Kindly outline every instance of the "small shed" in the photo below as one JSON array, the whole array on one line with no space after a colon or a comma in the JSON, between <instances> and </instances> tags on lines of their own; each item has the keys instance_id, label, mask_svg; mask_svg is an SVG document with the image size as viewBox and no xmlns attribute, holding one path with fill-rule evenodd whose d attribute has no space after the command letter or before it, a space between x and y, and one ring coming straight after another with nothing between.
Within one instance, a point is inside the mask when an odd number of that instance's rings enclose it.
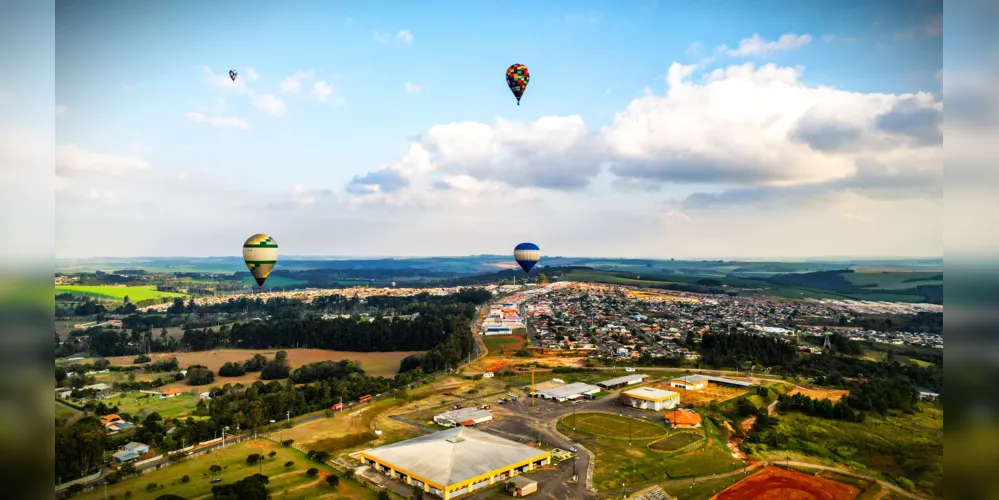
<instances>
[{"instance_id":1,"label":"small shed","mask_svg":"<svg viewBox=\"0 0 999 500\"><path fill-rule=\"evenodd\" d=\"M514 496L521 497L533 493L537 491L537 481L531 479L524 476L514 476L507 481L508 491L512 492Z\"/></svg>"}]
</instances>

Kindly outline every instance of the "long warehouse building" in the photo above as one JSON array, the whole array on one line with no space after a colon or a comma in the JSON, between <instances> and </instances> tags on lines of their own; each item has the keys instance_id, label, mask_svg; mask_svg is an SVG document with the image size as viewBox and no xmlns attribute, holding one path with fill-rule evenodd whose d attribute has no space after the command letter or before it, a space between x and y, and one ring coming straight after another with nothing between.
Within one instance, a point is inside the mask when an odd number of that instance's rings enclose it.
<instances>
[{"instance_id":1,"label":"long warehouse building","mask_svg":"<svg viewBox=\"0 0 999 500\"><path fill-rule=\"evenodd\" d=\"M363 463L379 471L429 493L447 500L454 496L466 494L549 464L551 459L551 453L467 427L457 427L361 452L357 455Z\"/></svg>"}]
</instances>

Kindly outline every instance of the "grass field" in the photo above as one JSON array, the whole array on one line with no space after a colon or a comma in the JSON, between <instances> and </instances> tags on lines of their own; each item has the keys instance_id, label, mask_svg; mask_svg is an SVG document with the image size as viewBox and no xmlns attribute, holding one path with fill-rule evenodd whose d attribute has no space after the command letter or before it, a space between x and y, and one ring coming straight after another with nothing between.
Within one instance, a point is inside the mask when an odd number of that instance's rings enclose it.
<instances>
[{"instance_id":1,"label":"grass field","mask_svg":"<svg viewBox=\"0 0 999 500\"><path fill-rule=\"evenodd\" d=\"M186 393L170 398L162 399L155 395L138 393L132 393L123 396L109 399L103 402L108 406L117 406L119 413L129 413L136 421L138 415L147 415L155 412L165 419L185 416L193 412L200 397ZM198 391L198 389L191 387L192 390ZM150 396L145 399L141 396Z\"/></svg>"},{"instance_id":2,"label":"grass field","mask_svg":"<svg viewBox=\"0 0 999 500\"><path fill-rule=\"evenodd\" d=\"M578 432L609 438L628 439L630 435L633 440L648 440L661 437L668 433L669 429L664 426L648 421L635 419L611 414L599 413L580 413L562 418L561 424L570 429L574 429Z\"/></svg>"},{"instance_id":3,"label":"grass field","mask_svg":"<svg viewBox=\"0 0 999 500\"><path fill-rule=\"evenodd\" d=\"M663 490L677 498L685 500L706 500L746 477L741 474L690 484L682 484L678 485L664 486Z\"/></svg>"},{"instance_id":4,"label":"grass field","mask_svg":"<svg viewBox=\"0 0 999 500\"><path fill-rule=\"evenodd\" d=\"M695 390L686 390L667 387L662 388L680 393L681 404L692 404L696 406L709 406L712 402L719 403L738 397L747 392L746 390L742 389L727 387L711 383L708 383L703 389Z\"/></svg>"},{"instance_id":5,"label":"grass field","mask_svg":"<svg viewBox=\"0 0 999 500\"><path fill-rule=\"evenodd\" d=\"M523 336L515 335L490 335L481 337L488 350L488 356L492 357L497 356L508 355L519 349L524 345L525 339Z\"/></svg>"},{"instance_id":6,"label":"grass field","mask_svg":"<svg viewBox=\"0 0 999 500\"><path fill-rule=\"evenodd\" d=\"M325 475L336 473L332 468L307 459L305 453L261 439L225 447L216 453L199 456L175 464L169 467L126 480L107 487L107 498L124 499L130 490L130 500L152 500L164 494L173 494L192 499L206 495L211 496L211 478L222 477L222 484L228 484L259 472L262 466L257 465L251 466L245 462L248 454L261 453L266 456L272 450L278 454L272 458L265 458L261 472L271 480L267 486L272 498L295 500L313 498L335 493L334 498L365 499L376 499L375 492L341 476L340 486L336 491L325 483ZM78 497L82 500L97 500L105 498L104 488L97 488ZM304 472L311 467L319 469L321 474L309 478ZM217 464L225 469L219 473L210 473L209 466ZM164 487L151 490L146 490L149 483L155 483ZM181 478L186 475L191 479L188 483L182 483ZM288 460L295 463L292 467L283 467Z\"/></svg>"},{"instance_id":7,"label":"grass field","mask_svg":"<svg viewBox=\"0 0 999 500\"><path fill-rule=\"evenodd\" d=\"M704 445L685 453L670 455L650 449L648 445L657 439L633 440L630 445L627 439L610 439L578 431L573 432L564 419L558 422L558 430L570 438L581 443L596 455L593 480L594 486L599 490L609 490L620 487L622 483L637 485L654 482L660 479L676 479L715 474L732 470L741 467L741 462L733 457L720 438L720 431L709 422L704 425L708 436Z\"/></svg>"},{"instance_id":8,"label":"grass field","mask_svg":"<svg viewBox=\"0 0 999 500\"><path fill-rule=\"evenodd\" d=\"M654 442L649 445L651 449L658 451L662 451L666 452L678 450L684 447L703 439L703 435L698 432L678 432L658 441Z\"/></svg>"},{"instance_id":9,"label":"grass field","mask_svg":"<svg viewBox=\"0 0 999 500\"><path fill-rule=\"evenodd\" d=\"M136 302L149 299L162 298L166 298L187 297L187 295L178 293L157 291L155 286L94 286L72 285L57 285L55 288L55 294L64 293L71 293L82 296L122 301L126 295L131 301Z\"/></svg>"},{"instance_id":10,"label":"grass field","mask_svg":"<svg viewBox=\"0 0 999 500\"><path fill-rule=\"evenodd\" d=\"M777 467L767 467L762 470L735 484L712 498L718 500L740 500L749 498L764 500L772 500L792 498L803 500L852 500L860 493L860 489L854 486L841 483L808 474L787 470Z\"/></svg>"},{"instance_id":11,"label":"grass field","mask_svg":"<svg viewBox=\"0 0 999 500\"><path fill-rule=\"evenodd\" d=\"M922 403L922 411L909 415L903 414L887 417L869 414L864 423L846 422L809 417L799 413L780 415L777 431L787 439L791 458L828 464L842 464L853 467L863 473L879 473L887 479L904 477L912 481L921 491L942 494L941 485L943 478L943 411L938 407ZM764 449L753 453L760 458L779 460L790 454L786 451ZM752 451L751 445L747 445L747 451Z\"/></svg>"},{"instance_id":12,"label":"grass field","mask_svg":"<svg viewBox=\"0 0 999 500\"><path fill-rule=\"evenodd\" d=\"M336 351L300 348L302 349L283 349L288 355L288 362L293 369L306 364L322 361L336 361L348 359L358 362L368 375L391 377L397 373L401 360L407 356L422 353L422 351L407 351L379 353ZM225 362L244 362L258 352L272 360L277 350L218 349L220 350L179 353L155 353L150 356L155 362L176 357L182 369L195 364L201 364L216 372ZM224 377L216 376L215 381L209 386L197 386L200 393L212 386L221 386L227 383L236 383L251 384L259 379L259 373L251 372L239 377ZM135 356L120 356L107 358L113 365L132 365ZM162 386L162 388L179 388L183 390L192 389L183 380Z\"/></svg>"},{"instance_id":13,"label":"grass field","mask_svg":"<svg viewBox=\"0 0 999 500\"><path fill-rule=\"evenodd\" d=\"M295 279L282 276L269 276L265 282L265 287L283 287L297 285L304 285L308 283L308 281ZM242 276L242 282L248 286L255 287L258 285L252 275Z\"/></svg>"},{"instance_id":14,"label":"grass field","mask_svg":"<svg viewBox=\"0 0 999 500\"><path fill-rule=\"evenodd\" d=\"M867 288L888 290L903 289L910 289L920 285L943 285L942 272L855 272L845 275L848 281L855 285Z\"/></svg>"}]
</instances>

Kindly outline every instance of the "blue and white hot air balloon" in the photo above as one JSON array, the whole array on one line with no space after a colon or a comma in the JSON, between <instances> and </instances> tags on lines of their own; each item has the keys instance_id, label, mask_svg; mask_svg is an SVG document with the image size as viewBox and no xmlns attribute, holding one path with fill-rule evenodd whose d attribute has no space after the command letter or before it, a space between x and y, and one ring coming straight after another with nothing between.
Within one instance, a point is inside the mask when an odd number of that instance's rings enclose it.
<instances>
[{"instance_id":1,"label":"blue and white hot air balloon","mask_svg":"<svg viewBox=\"0 0 999 500\"><path fill-rule=\"evenodd\" d=\"M516 246L514 250L514 258L520 266L525 271L525 275L529 275L531 270L539 260L541 255L539 247L533 243L525 242Z\"/></svg>"}]
</instances>

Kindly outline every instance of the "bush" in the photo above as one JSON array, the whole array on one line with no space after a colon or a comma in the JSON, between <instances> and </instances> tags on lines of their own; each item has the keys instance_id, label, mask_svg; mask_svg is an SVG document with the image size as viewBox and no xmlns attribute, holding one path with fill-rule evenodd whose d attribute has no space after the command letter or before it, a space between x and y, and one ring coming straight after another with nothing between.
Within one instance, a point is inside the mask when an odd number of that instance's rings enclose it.
<instances>
[{"instance_id":1,"label":"bush","mask_svg":"<svg viewBox=\"0 0 999 500\"><path fill-rule=\"evenodd\" d=\"M185 378L186 378L186 383L193 386L211 384L214 380L215 374L205 366L201 365L193 365L188 367Z\"/></svg>"},{"instance_id":2,"label":"bush","mask_svg":"<svg viewBox=\"0 0 999 500\"><path fill-rule=\"evenodd\" d=\"M263 459L263 457L259 454L254 453L247 456L246 461L246 463L250 465L254 465L255 464Z\"/></svg>"},{"instance_id":3,"label":"bush","mask_svg":"<svg viewBox=\"0 0 999 500\"><path fill-rule=\"evenodd\" d=\"M355 475L355 470L350 468L348 468L345 472L345 476L349 479L353 479Z\"/></svg>"},{"instance_id":4,"label":"bush","mask_svg":"<svg viewBox=\"0 0 999 500\"><path fill-rule=\"evenodd\" d=\"M288 447L290 447L292 443L293 445L294 439L289 439L281 442L282 445Z\"/></svg>"},{"instance_id":5,"label":"bush","mask_svg":"<svg viewBox=\"0 0 999 500\"><path fill-rule=\"evenodd\" d=\"M380 490L377 496L377 500L391 500L390 494L385 490Z\"/></svg>"},{"instance_id":6,"label":"bush","mask_svg":"<svg viewBox=\"0 0 999 500\"><path fill-rule=\"evenodd\" d=\"M216 473L222 471L222 469L219 465L215 464L213 464L210 468L210 472Z\"/></svg>"},{"instance_id":7,"label":"bush","mask_svg":"<svg viewBox=\"0 0 999 500\"><path fill-rule=\"evenodd\" d=\"M136 357L133 361L133 364L137 364L146 363L151 361L150 357L144 354L140 354L140 355Z\"/></svg>"},{"instance_id":8,"label":"bush","mask_svg":"<svg viewBox=\"0 0 999 500\"><path fill-rule=\"evenodd\" d=\"M125 491L125 498L130 498L132 496L132 492L130 490L126 490L128 491Z\"/></svg>"},{"instance_id":9,"label":"bush","mask_svg":"<svg viewBox=\"0 0 999 500\"><path fill-rule=\"evenodd\" d=\"M306 472L307 475L310 476L314 476L318 474L318 469L313 467L314 468L309 468Z\"/></svg>"},{"instance_id":10,"label":"bush","mask_svg":"<svg viewBox=\"0 0 999 500\"><path fill-rule=\"evenodd\" d=\"M912 481L904 477L898 477L897 480L898 484L904 489L908 491L913 491L914 485Z\"/></svg>"},{"instance_id":11,"label":"bush","mask_svg":"<svg viewBox=\"0 0 999 500\"><path fill-rule=\"evenodd\" d=\"M326 477L326 481L331 487L336 488L339 486L339 477L333 474L331 474Z\"/></svg>"},{"instance_id":12,"label":"bush","mask_svg":"<svg viewBox=\"0 0 999 500\"><path fill-rule=\"evenodd\" d=\"M183 483L187 483L190 482L190 478L188 475L184 475L181 479L182 484Z\"/></svg>"},{"instance_id":13,"label":"bush","mask_svg":"<svg viewBox=\"0 0 999 500\"><path fill-rule=\"evenodd\" d=\"M148 491L151 491L157 489L158 485L155 483L149 483L146 487L147 492Z\"/></svg>"},{"instance_id":14,"label":"bush","mask_svg":"<svg viewBox=\"0 0 999 500\"><path fill-rule=\"evenodd\" d=\"M244 375L246 371L243 365L235 362L226 362L219 370L219 375L225 377L235 377Z\"/></svg>"},{"instance_id":15,"label":"bush","mask_svg":"<svg viewBox=\"0 0 999 500\"><path fill-rule=\"evenodd\" d=\"M276 456L276 451L272 451L268 453L268 457L272 458Z\"/></svg>"},{"instance_id":16,"label":"bush","mask_svg":"<svg viewBox=\"0 0 999 500\"><path fill-rule=\"evenodd\" d=\"M284 467L291 467L295 464L294 463L293 461L289 461L284 464Z\"/></svg>"},{"instance_id":17,"label":"bush","mask_svg":"<svg viewBox=\"0 0 999 500\"><path fill-rule=\"evenodd\" d=\"M324 451L320 451L315 453L312 458L317 461L323 463L324 463L330 458L330 454L328 452Z\"/></svg>"}]
</instances>

